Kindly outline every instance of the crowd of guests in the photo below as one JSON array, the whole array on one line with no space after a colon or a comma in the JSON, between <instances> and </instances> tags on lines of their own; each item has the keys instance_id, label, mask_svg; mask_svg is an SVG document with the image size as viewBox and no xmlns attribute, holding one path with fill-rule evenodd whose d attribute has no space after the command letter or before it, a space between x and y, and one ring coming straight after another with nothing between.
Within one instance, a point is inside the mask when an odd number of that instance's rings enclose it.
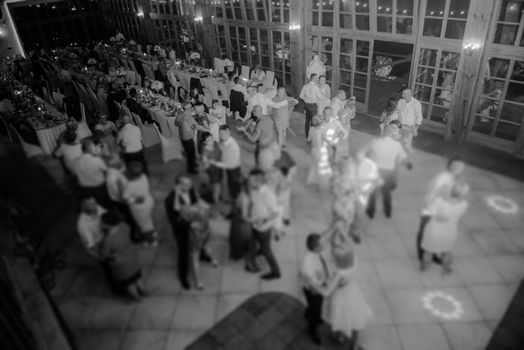
<instances>
[{"instance_id":1,"label":"crowd of guests","mask_svg":"<svg viewBox=\"0 0 524 350\"><path fill-rule=\"evenodd\" d=\"M231 221L229 240L231 260L243 260L247 273L260 273L259 254L265 259L269 270L260 276L264 280L281 279L280 267L272 249L273 241L283 236L291 222L291 193L296 171L295 161L285 149L291 111L300 103L305 113L305 136L312 158L306 182L332 194L332 222L324 233L310 233L306 239L307 251L300 269L307 306L306 315L312 340L321 344L318 327L322 319L322 305L325 299L329 310L326 319L330 321L335 341L344 342L350 337L352 349L358 349L358 332L364 328L372 316L372 312L354 278L358 262L354 247L364 239L362 232L366 214L371 220L375 215L377 195L382 196L384 214L389 219L393 214L393 192L397 186L400 168L404 165L411 170L412 142L422 121L422 108L410 89L405 89L400 100L390 99L380 119L379 136L360 148L350 146L351 122L356 116L356 98L339 89L333 98L325 77L313 72L300 94L300 101L288 95L282 86L271 94L266 89L264 71L255 68L250 80L233 74L229 75L231 97L228 106L215 99L208 107L197 89L189 94L178 97L183 109L175 118L186 162L186 172L176 175L172 189L164 199L164 209L177 243L178 275L183 289L205 289L200 273L200 262L219 266L208 246L211 235L210 220L219 215ZM143 123L153 123L149 112L138 102L136 88L116 82L106 96L107 112L101 110L88 135L81 133L74 117L69 120L55 152L78 196L80 205L77 229L85 249L101 266L113 291L138 299L146 295L138 257L138 249L149 249L159 244L153 216L155 207L141 132L125 109L139 116ZM464 164L460 159L450 159L447 169L430 182L415 242L422 272L433 262L441 264L446 275L452 272L452 249L458 233L458 221L467 209L468 186L463 178ZM237 138L244 137L254 145L255 167L245 174L242 170L242 149L232 133L232 127L237 129Z\"/></svg>"}]
</instances>

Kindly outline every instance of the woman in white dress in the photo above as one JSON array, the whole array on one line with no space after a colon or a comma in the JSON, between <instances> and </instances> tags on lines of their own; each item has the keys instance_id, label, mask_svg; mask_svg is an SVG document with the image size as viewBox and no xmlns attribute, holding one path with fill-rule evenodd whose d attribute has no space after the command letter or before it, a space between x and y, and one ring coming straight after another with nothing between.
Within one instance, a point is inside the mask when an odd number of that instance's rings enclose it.
<instances>
[{"instance_id":1,"label":"woman in white dress","mask_svg":"<svg viewBox=\"0 0 524 350\"><path fill-rule=\"evenodd\" d=\"M152 214L154 203L153 198L151 194L149 180L143 172L143 167L141 163L133 161L129 164L126 176L128 181L125 186L122 196L130 211L140 231L142 240L146 246L157 246L156 236L157 236L152 218Z\"/></svg>"},{"instance_id":2,"label":"woman in white dress","mask_svg":"<svg viewBox=\"0 0 524 350\"><path fill-rule=\"evenodd\" d=\"M358 349L358 333L366 327L373 315L372 311L364 297L356 281L355 277L357 266L357 259L354 253L354 247L351 239L345 232L345 223L341 222L337 222L330 238L331 248L331 255L335 268L335 272L329 283L327 290L329 297L327 305L328 307L328 320L331 325L334 339L340 343L344 343L348 337L351 341L349 349Z\"/></svg>"},{"instance_id":3,"label":"woman in white dress","mask_svg":"<svg viewBox=\"0 0 524 350\"><path fill-rule=\"evenodd\" d=\"M310 132L308 136L308 141L310 144L311 149L312 163L308 175L306 183L309 184L318 184L320 188L324 190L329 187L329 182L333 172L330 164L328 146L324 137L324 131L322 125L322 119L318 116L314 116L312 120Z\"/></svg>"},{"instance_id":4,"label":"woman in white dress","mask_svg":"<svg viewBox=\"0 0 524 350\"><path fill-rule=\"evenodd\" d=\"M462 182L458 182L452 187L451 195L447 198L441 196L436 198L430 208L432 218L428 224L422 240L422 246L424 250L424 255L421 270L425 270L429 265L433 254L439 255L442 261L443 273L448 275L452 270L452 261L451 252L455 243L458 233L458 222L467 209L468 203L465 197L469 191L469 186Z\"/></svg>"},{"instance_id":5,"label":"woman in white dress","mask_svg":"<svg viewBox=\"0 0 524 350\"><path fill-rule=\"evenodd\" d=\"M319 81L318 86L322 96L322 98L317 101L318 114L322 114L324 110L324 108L330 106L331 102L331 90L330 86L326 83L326 77L323 75L319 77Z\"/></svg>"}]
</instances>

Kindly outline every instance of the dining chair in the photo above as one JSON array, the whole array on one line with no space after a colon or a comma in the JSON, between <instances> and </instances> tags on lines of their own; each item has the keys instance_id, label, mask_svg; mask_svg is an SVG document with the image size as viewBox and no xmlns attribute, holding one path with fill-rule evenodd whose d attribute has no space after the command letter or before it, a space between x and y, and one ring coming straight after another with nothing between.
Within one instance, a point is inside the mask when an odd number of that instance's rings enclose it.
<instances>
[{"instance_id":1,"label":"dining chair","mask_svg":"<svg viewBox=\"0 0 524 350\"><path fill-rule=\"evenodd\" d=\"M12 134L16 136L20 142L23 150L26 155L27 158L29 158L40 155L44 154L44 153L43 149L39 146L31 144L24 140L18 131L12 126L10 126L10 127Z\"/></svg>"},{"instance_id":2,"label":"dining chair","mask_svg":"<svg viewBox=\"0 0 524 350\"><path fill-rule=\"evenodd\" d=\"M242 65L241 68L241 75L247 79L250 79L250 67L248 66Z\"/></svg>"},{"instance_id":3,"label":"dining chair","mask_svg":"<svg viewBox=\"0 0 524 350\"><path fill-rule=\"evenodd\" d=\"M155 145L160 142L160 138L159 137L154 129L154 123L153 125L147 124L149 125L144 125L140 117L136 114L131 112L131 114L136 124L140 129L142 134L142 141L145 148L148 148Z\"/></svg>"},{"instance_id":4,"label":"dining chair","mask_svg":"<svg viewBox=\"0 0 524 350\"><path fill-rule=\"evenodd\" d=\"M162 158L163 162L166 163L172 160L177 159L183 160L184 158L182 154L182 146L177 133L173 136L168 138L163 135L155 124L153 124L155 131L157 134L160 141Z\"/></svg>"},{"instance_id":5,"label":"dining chair","mask_svg":"<svg viewBox=\"0 0 524 350\"><path fill-rule=\"evenodd\" d=\"M81 120L78 124L78 126L77 133L81 140L82 139L92 136L92 133L88 125L86 116L85 107L83 103L80 103Z\"/></svg>"},{"instance_id":6,"label":"dining chair","mask_svg":"<svg viewBox=\"0 0 524 350\"><path fill-rule=\"evenodd\" d=\"M274 87L275 73L272 71L266 71L266 77L264 82L264 86L269 87Z\"/></svg>"}]
</instances>

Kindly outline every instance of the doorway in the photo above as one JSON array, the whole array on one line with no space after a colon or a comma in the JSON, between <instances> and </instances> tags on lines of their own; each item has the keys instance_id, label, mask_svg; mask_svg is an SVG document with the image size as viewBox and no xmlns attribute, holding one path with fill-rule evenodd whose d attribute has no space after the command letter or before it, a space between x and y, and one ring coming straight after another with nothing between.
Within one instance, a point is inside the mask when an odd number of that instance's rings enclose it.
<instances>
[{"instance_id":1,"label":"doorway","mask_svg":"<svg viewBox=\"0 0 524 350\"><path fill-rule=\"evenodd\" d=\"M390 97L400 98L402 90L409 85L409 81L411 69L413 53L413 44L390 42L375 40L373 43L373 49L370 88L369 93L368 114L380 116L386 104Z\"/></svg>"}]
</instances>

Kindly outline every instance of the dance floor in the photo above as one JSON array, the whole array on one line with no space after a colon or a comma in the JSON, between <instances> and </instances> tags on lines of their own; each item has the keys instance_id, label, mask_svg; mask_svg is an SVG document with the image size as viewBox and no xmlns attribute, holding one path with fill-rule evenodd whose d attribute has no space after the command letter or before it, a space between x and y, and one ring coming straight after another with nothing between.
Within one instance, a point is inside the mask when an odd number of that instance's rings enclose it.
<instances>
[{"instance_id":1,"label":"dance floor","mask_svg":"<svg viewBox=\"0 0 524 350\"><path fill-rule=\"evenodd\" d=\"M363 347L369 350L463 350L484 349L511 300L524 274L524 183L482 168L470 166L465 173L472 188L469 209L462 221L460 235L454 251L455 263L453 275L443 278L439 267L433 266L425 273L419 272L415 256L414 244L424 192L430 179L445 167L446 157L418 149L413 160L413 171L402 170L398 187L394 194L393 216L388 220L379 210L374 220L366 222L363 241L357 248L358 265L357 280L374 313L373 321L362 333ZM213 234L211 248L222 264L218 268L202 267L204 291L183 291L176 276L176 245L164 213L163 200L173 183L174 175L184 167L182 162L162 164L158 147L147 150L156 205L155 220L161 239L158 248L143 248L141 254L149 295L138 304L114 298L108 290L99 266L85 253L75 232L71 210L63 210L65 217L55 220L61 231L54 233L66 238L68 267L57 274L57 285L52 292L75 335L80 349L115 350L176 350L183 349L249 298L257 293L275 291L284 292L303 301L298 275L299 264L306 248L304 241L308 233L322 230L330 224L330 196L304 184L310 160L303 135L303 116L295 113L291 125L298 137L289 136L288 150L297 161L298 175L293 187L292 203L293 213L291 226L284 238L272 244L283 273L282 279L268 282L244 271L243 263L228 261L227 237L229 222L217 218L212 222ZM39 159L58 184L62 181L57 160ZM370 141L371 135L353 129L350 137L353 147ZM245 170L253 165L252 146L241 140ZM29 174L25 180L30 186L36 175ZM43 213L53 206L42 206ZM31 185L32 190L37 192L42 190Z\"/></svg>"}]
</instances>

